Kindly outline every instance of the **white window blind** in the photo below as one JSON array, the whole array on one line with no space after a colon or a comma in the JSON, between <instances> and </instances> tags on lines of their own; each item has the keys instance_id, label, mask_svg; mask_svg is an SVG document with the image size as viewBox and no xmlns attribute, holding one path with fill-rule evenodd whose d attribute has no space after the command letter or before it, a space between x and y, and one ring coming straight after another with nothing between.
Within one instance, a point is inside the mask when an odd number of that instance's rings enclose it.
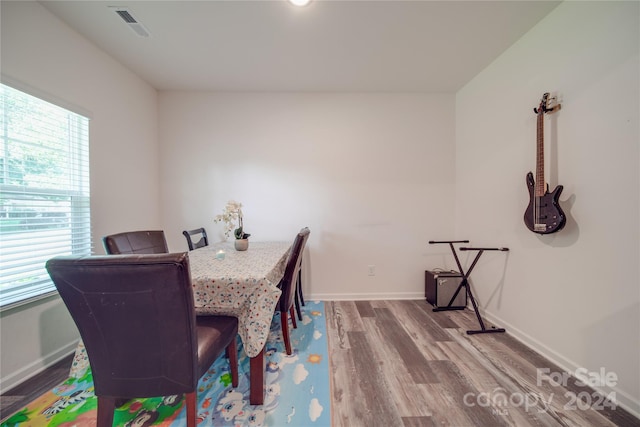
<instances>
[{"instance_id":1,"label":"white window blind","mask_svg":"<svg viewBox=\"0 0 640 427\"><path fill-rule=\"evenodd\" d=\"M89 119L5 85L0 85L0 307L5 308L56 291L45 268L46 260L58 255L91 255L90 198L88 139Z\"/></svg>"}]
</instances>

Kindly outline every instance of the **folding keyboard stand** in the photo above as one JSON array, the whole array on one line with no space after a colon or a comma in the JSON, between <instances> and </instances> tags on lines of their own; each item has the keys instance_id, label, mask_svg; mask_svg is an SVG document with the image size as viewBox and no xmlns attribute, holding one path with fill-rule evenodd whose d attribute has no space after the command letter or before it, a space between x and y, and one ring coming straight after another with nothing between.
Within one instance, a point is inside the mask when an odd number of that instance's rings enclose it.
<instances>
[{"instance_id":1,"label":"folding keyboard stand","mask_svg":"<svg viewBox=\"0 0 640 427\"><path fill-rule=\"evenodd\" d=\"M466 334L496 333L505 332L505 328L496 328L492 326L490 329L486 328L479 311L478 306L471 290L468 280L471 273L484 251L508 251L509 249L504 247L496 248L484 248L462 247L458 248L462 251L478 251L468 270L465 272L460 262L453 243L469 243L469 240L459 240L457 241L429 241L429 244L440 244L444 243L449 244L462 278L461 282L452 297L447 306L433 308L433 312L456 310L462 310L466 307L456 307L452 305L463 286L467 295L471 301L477 318L481 328L480 330L468 330Z\"/></svg>"}]
</instances>

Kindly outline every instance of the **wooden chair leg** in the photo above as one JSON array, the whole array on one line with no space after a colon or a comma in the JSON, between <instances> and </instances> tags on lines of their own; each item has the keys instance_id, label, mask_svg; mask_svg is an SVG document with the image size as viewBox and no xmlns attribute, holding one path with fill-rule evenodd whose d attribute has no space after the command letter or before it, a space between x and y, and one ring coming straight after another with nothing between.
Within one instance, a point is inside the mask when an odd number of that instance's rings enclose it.
<instances>
[{"instance_id":1,"label":"wooden chair leg","mask_svg":"<svg viewBox=\"0 0 640 427\"><path fill-rule=\"evenodd\" d=\"M292 352L289 333L287 314L287 310L281 310L281 324L284 342L285 344L286 354L291 356Z\"/></svg>"},{"instance_id":2,"label":"wooden chair leg","mask_svg":"<svg viewBox=\"0 0 640 427\"><path fill-rule=\"evenodd\" d=\"M236 388L238 385L238 362L237 341L235 337L226 348L226 354L229 361L230 368L232 379L232 387Z\"/></svg>"},{"instance_id":3,"label":"wooden chair leg","mask_svg":"<svg viewBox=\"0 0 640 427\"><path fill-rule=\"evenodd\" d=\"M114 413L115 407L115 398L106 397L98 396L97 411L97 427L112 427L113 423Z\"/></svg>"},{"instance_id":4,"label":"wooden chair leg","mask_svg":"<svg viewBox=\"0 0 640 427\"><path fill-rule=\"evenodd\" d=\"M196 427L196 391L192 391L194 392L187 393L185 397L186 399L186 409L187 427Z\"/></svg>"}]
</instances>

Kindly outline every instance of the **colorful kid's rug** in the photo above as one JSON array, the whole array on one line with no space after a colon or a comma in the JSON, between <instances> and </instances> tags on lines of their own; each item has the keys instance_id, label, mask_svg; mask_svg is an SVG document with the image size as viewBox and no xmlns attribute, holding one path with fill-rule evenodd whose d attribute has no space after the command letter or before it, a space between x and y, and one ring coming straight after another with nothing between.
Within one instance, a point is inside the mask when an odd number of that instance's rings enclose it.
<instances>
[{"instance_id":1,"label":"colorful kid's rug","mask_svg":"<svg viewBox=\"0 0 640 427\"><path fill-rule=\"evenodd\" d=\"M197 427L224 426L331 426L329 365L324 306L323 302L307 302L303 309L303 322L298 321L298 329L290 327L293 350L291 357L286 355L282 338L279 312L274 317L265 350L266 368L265 381L266 385L264 405L254 406L249 404L249 360L240 347L239 352L239 387L232 389L228 363L223 354L200 380L198 386ZM2 422L1 427L80 427L95 426L97 401L93 391L92 375L89 369L83 377L69 379ZM162 397L131 400L115 411L114 425L128 427L158 426L173 427L182 427L186 425L186 414L183 396Z\"/></svg>"}]
</instances>

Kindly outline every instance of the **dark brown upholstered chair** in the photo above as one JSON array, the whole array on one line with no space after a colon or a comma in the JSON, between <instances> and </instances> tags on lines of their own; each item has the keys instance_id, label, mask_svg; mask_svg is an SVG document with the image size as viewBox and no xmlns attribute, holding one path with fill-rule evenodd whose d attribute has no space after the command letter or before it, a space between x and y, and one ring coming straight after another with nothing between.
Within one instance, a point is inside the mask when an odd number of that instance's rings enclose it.
<instances>
[{"instance_id":1,"label":"dark brown upholstered chair","mask_svg":"<svg viewBox=\"0 0 640 427\"><path fill-rule=\"evenodd\" d=\"M238 328L237 318L224 316L206 316L196 317L190 275L187 252L167 254L88 256L84 257L71 256L51 258L45 266L77 326L85 346L92 370L95 392L98 398L97 427L112 427L115 406L129 398L138 398L186 394L187 426L195 427L196 407L196 388L199 380L225 348L230 361L233 387L238 385L238 365L236 339Z\"/></svg>"},{"instance_id":2,"label":"dark brown upholstered chair","mask_svg":"<svg viewBox=\"0 0 640 427\"><path fill-rule=\"evenodd\" d=\"M199 228L192 230L186 230L182 232L185 237L190 251L201 247L208 246L208 240L205 228ZM192 237L193 236L200 236L199 240L194 243Z\"/></svg>"},{"instance_id":3,"label":"dark brown upholstered chair","mask_svg":"<svg viewBox=\"0 0 640 427\"><path fill-rule=\"evenodd\" d=\"M296 236L287 261L284 275L278 286L282 292L279 300L278 307L281 314L281 323L284 342L286 351L288 355L292 354L288 324L288 313L291 317L293 328L297 328L294 311L294 298L296 294L296 286L304 248L310 231L308 228L303 228Z\"/></svg>"},{"instance_id":4,"label":"dark brown upholstered chair","mask_svg":"<svg viewBox=\"0 0 640 427\"><path fill-rule=\"evenodd\" d=\"M162 230L154 230L150 231L136 231L126 232L110 235L103 237L103 243L107 254L144 254L165 253L169 252L164 233Z\"/></svg>"},{"instance_id":5,"label":"dark brown upholstered chair","mask_svg":"<svg viewBox=\"0 0 640 427\"><path fill-rule=\"evenodd\" d=\"M301 260L300 269L299 268L296 287L297 291L295 295L295 306L299 320L302 321L302 317L301 306L305 305L302 288L302 258ZM305 233L305 240L303 244L303 248L306 247L306 242L309 236L309 233ZM301 258L303 257L303 252L300 255Z\"/></svg>"}]
</instances>

